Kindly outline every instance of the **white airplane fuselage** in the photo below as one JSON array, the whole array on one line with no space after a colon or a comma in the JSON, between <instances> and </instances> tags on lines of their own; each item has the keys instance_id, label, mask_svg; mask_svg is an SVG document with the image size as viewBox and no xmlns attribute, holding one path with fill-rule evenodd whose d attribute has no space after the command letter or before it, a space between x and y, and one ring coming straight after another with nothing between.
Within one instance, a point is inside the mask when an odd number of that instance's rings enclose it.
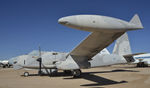
<instances>
[{"instance_id":1,"label":"white airplane fuselage","mask_svg":"<svg viewBox=\"0 0 150 88\"><path fill-rule=\"evenodd\" d=\"M47 52L42 54L42 63L44 66L48 66L50 67L65 70L78 69L82 68L73 60L73 58L69 56L67 58L65 57L69 54L68 53L64 53L56 52L54 53L57 53L57 55L53 55L54 52L53 52ZM117 55L110 54L105 48L104 50L103 50L99 53L96 55L89 61L88 62L90 65L90 67L82 67L85 68L90 68L104 66L112 65L114 64L127 63L127 62L124 58L124 57ZM35 58L34 59L32 55L21 55L23 56L18 56L17 63L14 64L14 68L16 69L20 69L17 67L15 66L21 66L26 67L31 69L33 68L38 69L39 65L39 63Z\"/></svg>"}]
</instances>

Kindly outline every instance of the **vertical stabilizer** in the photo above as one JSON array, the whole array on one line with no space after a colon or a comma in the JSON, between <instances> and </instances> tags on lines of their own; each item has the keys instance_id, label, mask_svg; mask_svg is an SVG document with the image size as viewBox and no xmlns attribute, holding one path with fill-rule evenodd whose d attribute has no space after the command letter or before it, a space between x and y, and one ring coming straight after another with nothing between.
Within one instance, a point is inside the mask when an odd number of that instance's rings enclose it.
<instances>
[{"instance_id":1,"label":"vertical stabilizer","mask_svg":"<svg viewBox=\"0 0 150 88\"><path fill-rule=\"evenodd\" d=\"M127 33L124 33L122 36L117 39L114 47L113 54L122 55L132 54L131 53L131 49L130 44Z\"/></svg>"}]
</instances>

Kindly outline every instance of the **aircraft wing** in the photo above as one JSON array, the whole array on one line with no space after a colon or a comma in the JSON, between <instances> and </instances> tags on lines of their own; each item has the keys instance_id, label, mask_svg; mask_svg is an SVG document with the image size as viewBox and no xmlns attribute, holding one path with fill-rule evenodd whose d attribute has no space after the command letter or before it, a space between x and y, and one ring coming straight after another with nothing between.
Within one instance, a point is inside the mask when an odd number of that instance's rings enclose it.
<instances>
[{"instance_id":1,"label":"aircraft wing","mask_svg":"<svg viewBox=\"0 0 150 88\"><path fill-rule=\"evenodd\" d=\"M70 52L70 55L72 56L87 57L85 58L89 60L98 53L109 45L115 40L123 34L125 33L123 32L94 32L92 33L84 40L74 49ZM76 61L79 61L77 60L75 59L83 59L81 58L72 58Z\"/></svg>"}]
</instances>

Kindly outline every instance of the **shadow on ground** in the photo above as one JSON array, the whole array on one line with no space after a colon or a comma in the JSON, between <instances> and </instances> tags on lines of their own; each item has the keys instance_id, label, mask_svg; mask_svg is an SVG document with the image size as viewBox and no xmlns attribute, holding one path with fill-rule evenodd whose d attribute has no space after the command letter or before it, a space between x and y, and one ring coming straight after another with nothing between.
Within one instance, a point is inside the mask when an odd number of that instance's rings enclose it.
<instances>
[{"instance_id":1,"label":"shadow on ground","mask_svg":"<svg viewBox=\"0 0 150 88\"><path fill-rule=\"evenodd\" d=\"M97 76L93 74L91 74L87 73L83 75L82 78L90 81L95 82L95 83L88 84L84 84L80 86L98 86L107 85L118 84L123 83L127 83L127 81L120 81L120 82L109 79L103 77Z\"/></svg>"},{"instance_id":2,"label":"shadow on ground","mask_svg":"<svg viewBox=\"0 0 150 88\"><path fill-rule=\"evenodd\" d=\"M117 81L111 80L103 77L97 76L93 74L87 73L83 73L81 77L79 78L63 78L66 79L83 79L88 80L96 83L87 84L79 85L82 86L97 86L110 85L123 83L127 83L127 81L123 81L125 80L119 82ZM101 88L101 87L100 86L100 88Z\"/></svg>"},{"instance_id":3,"label":"shadow on ground","mask_svg":"<svg viewBox=\"0 0 150 88\"><path fill-rule=\"evenodd\" d=\"M107 73L116 72L140 72L138 71L132 70L128 70L116 69L118 70L106 71L102 71L90 72L86 72L82 73L82 76L89 74L103 73ZM66 74L63 72L57 72L59 73L51 74L41 74L43 75L36 74L29 74L29 76L43 76L56 77L62 77L73 76L70 74ZM72 78L63 78L66 79L76 79L74 78L70 77ZM20 75L23 76L25 75Z\"/></svg>"},{"instance_id":4,"label":"shadow on ground","mask_svg":"<svg viewBox=\"0 0 150 88\"><path fill-rule=\"evenodd\" d=\"M55 77L67 77L65 76L69 77L67 76L73 76L70 74L66 74L63 72L57 72L59 73L51 74L41 74L43 75L35 74L29 74L29 78L31 76L42 76ZM25 75L20 75L23 76Z\"/></svg>"},{"instance_id":5,"label":"shadow on ground","mask_svg":"<svg viewBox=\"0 0 150 88\"><path fill-rule=\"evenodd\" d=\"M60 72L54 75L55 74L44 74L41 76L56 77L67 77L63 79L66 79L64 80L75 79L83 79L88 80L93 82L95 83L88 84L84 84L79 86L97 86L110 85L117 84L126 83L128 82L123 80L121 81L116 81L106 78L95 75L97 73L105 73L120 72L140 72L138 71L132 70L128 70L116 69L118 70L106 71L102 71L90 72L86 72L82 73L81 77L79 78L74 78L70 75L72 74L66 74L62 72ZM40 76L37 74L31 74L28 76ZM103 88L101 87L92 87L95 88Z\"/></svg>"},{"instance_id":6,"label":"shadow on ground","mask_svg":"<svg viewBox=\"0 0 150 88\"><path fill-rule=\"evenodd\" d=\"M117 84L126 83L128 82L123 80L118 82L119 81L116 81L102 77L94 75L94 74L99 73L104 73L119 72L138 72L140 71L128 70L116 69L118 70L106 71L92 72L84 72L80 78L71 78L73 77L67 78L63 78L66 79L83 79L91 81L96 83L87 84L79 85L81 86L97 86L110 85ZM95 88L97 87L93 87Z\"/></svg>"},{"instance_id":7,"label":"shadow on ground","mask_svg":"<svg viewBox=\"0 0 150 88\"><path fill-rule=\"evenodd\" d=\"M119 67L116 65L117 66L113 66L113 68L121 68L119 69L126 68L132 69L139 68L150 68L150 64L148 67L137 67L137 65L135 64L129 65L131 64Z\"/></svg>"},{"instance_id":8,"label":"shadow on ground","mask_svg":"<svg viewBox=\"0 0 150 88\"><path fill-rule=\"evenodd\" d=\"M132 70L128 70L116 69L117 70L107 71L103 71L91 72L84 72L87 73L94 73L92 74L97 73L106 73L119 72L140 72L138 71Z\"/></svg>"}]
</instances>

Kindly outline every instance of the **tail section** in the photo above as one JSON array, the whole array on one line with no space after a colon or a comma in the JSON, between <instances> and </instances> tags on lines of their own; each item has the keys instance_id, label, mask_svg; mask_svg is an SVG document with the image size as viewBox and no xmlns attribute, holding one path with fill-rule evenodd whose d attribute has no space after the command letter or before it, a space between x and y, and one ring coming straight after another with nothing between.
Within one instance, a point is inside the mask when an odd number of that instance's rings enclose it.
<instances>
[{"instance_id":1,"label":"tail section","mask_svg":"<svg viewBox=\"0 0 150 88\"><path fill-rule=\"evenodd\" d=\"M142 30L143 26L138 15L136 14L135 14L132 19L131 19L129 23L135 24L140 30L141 28Z\"/></svg>"},{"instance_id":2,"label":"tail section","mask_svg":"<svg viewBox=\"0 0 150 88\"><path fill-rule=\"evenodd\" d=\"M117 39L114 47L113 54L122 55L126 55L131 54L131 49L128 37L127 33L124 33L122 36Z\"/></svg>"}]
</instances>

